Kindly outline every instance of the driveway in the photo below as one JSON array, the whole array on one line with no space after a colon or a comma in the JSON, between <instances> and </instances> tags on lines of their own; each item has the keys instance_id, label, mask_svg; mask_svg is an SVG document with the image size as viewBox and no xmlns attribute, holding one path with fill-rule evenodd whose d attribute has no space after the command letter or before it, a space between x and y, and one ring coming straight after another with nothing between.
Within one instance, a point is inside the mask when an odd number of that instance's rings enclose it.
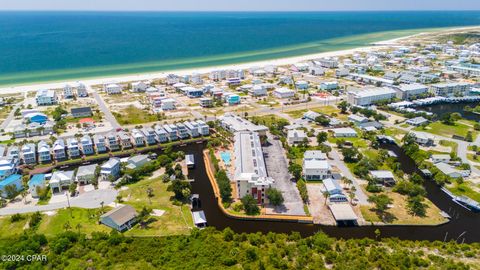
<instances>
[{"instance_id":1,"label":"driveway","mask_svg":"<svg viewBox=\"0 0 480 270\"><path fill-rule=\"evenodd\" d=\"M118 191L113 189L99 189L79 195L78 197L70 198L70 206L75 207L91 209L101 207L102 200L105 206L115 201ZM60 209L68 207L68 202L65 200L46 205L30 206L24 206L20 208L10 208L8 207L0 209L0 216L7 215L12 215L18 213L27 213L48 211Z\"/></svg>"},{"instance_id":2,"label":"driveway","mask_svg":"<svg viewBox=\"0 0 480 270\"><path fill-rule=\"evenodd\" d=\"M301 198L295 182L291 181L291 176L288 170L288 162L283 148L281 144L280 140L274 140L273 136L267 132L267 136L269 144L263 148L268 175L275 180L274 187L282 192L284 199L284 205L277 207L267 207L267 214L276 214L301 215L305 215L303 202Z\"/></svg>"},{"instance_id":3,"label":"driveway","mask_svg":"<svg viewBox=\"0 0 480 270\"><path fill-rule=\"evenodd\" d=\"M102 97L94 90L89 86L87 86L88 91L92 94L96 101L99 106L99 108L103 113L104 114L107 121L111 123L113 129L116 129L121 127L119 123L118 123L116 119L110 111Z\"/></svg>"}]
</instances>

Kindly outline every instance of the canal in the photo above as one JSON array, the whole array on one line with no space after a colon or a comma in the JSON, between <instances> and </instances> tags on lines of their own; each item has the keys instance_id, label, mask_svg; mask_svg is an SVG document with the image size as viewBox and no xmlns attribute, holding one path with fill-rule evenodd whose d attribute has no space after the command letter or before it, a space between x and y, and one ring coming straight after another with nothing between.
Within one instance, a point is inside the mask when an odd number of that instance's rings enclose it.
<instances>
[{"instance_id":1,"label":"canal","mask_svg":"<svg viewBox=\"0 0 480 270\"><path fill-rule=\"evenodd\" d=\"M451 103L435 104L415 107L415 109L430 112L435 114L439 117L447 113L452 113L457 112L461 114L463 118L468 119L466 120L480 121L480 114L479 114L464 110L465 106L475 107L475 106L479 105L479 102L461 102L457 103Z\"/></svg>"},{"instance_id":2,"label":"canal","mask_svg":"<svg viewBox=\"0 0 480 270\"><path fill-rule=\"evenodd\" d=\"M189 177L196 180L192 183L193 193L200 194L200 198L209 226L215 227L220 230L229 227L236 232L240 233L244 232L249 233L261 232L265 233L272 232L282 233L299 232L304 236L308 236L320 231L337 238L374 238L376 229L380 230L382 237L396 237L400 239L417 240L456 240L460 242L480 242L480 215L471 212L453 202L433 181L426 179L424 184L427 192L427 197L438 207L452 216L451 222L437 226L375 226L341 227L285 222L240 220L225 216L216 203L213 190L206 174L202 151L204 144L192 144L178 149L188 154L194 154L196 166L189 173ZM383 144L382 148L391 150L397 154L403 170L407 173L419 172L412 160L402 152L397 145Z\"/></svg>"}]
</instances>

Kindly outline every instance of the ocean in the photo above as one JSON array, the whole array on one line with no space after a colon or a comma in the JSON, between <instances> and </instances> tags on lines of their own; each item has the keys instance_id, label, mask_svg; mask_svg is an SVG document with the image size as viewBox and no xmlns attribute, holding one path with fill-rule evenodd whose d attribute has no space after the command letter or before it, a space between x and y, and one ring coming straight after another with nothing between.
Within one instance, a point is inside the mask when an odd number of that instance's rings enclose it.
<instances>
[{"instance_id":1,"label":"ocean","mask_svg":"<svg viewBox=\"0 0 480 270\"><path fill-rule=\"evenodd\" d=\"M19 85L32 83L119 75L247 62L294 56L365 46L372 42L413 34L425 29L445 27L480 25L480 11L455 11L451 12L431 11L427 12L214 12L0 12L0 85Z\"/></svg>"}]
</instances>

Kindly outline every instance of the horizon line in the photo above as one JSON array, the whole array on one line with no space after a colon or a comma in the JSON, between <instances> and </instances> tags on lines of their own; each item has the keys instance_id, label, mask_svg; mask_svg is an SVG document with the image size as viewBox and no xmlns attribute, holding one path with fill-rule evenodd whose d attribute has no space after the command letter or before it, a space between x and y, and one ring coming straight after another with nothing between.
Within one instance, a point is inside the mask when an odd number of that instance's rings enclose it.
<instances>
[{"instance_id":1,"label":"horizon line","mask_svg":"<svg viewBox=\"0 0 480 270\"><path fill-rule=\"evenodd\" d=\"M480 9L476 10L466 9L415 9L393 9L389 10L375 9L340 10L336 9L328 10L145 10L147 9L131 10L115 9L109 10L97 9L99 10L91 9L24 9L0 9L0 12L143 12L147 13L162 12L216 12L220 13L225 12L260 12L283 13L300 12L304 13L325 12L436 12L440 11L451 12L480 12Z\"/></svg>"}]
</instances>

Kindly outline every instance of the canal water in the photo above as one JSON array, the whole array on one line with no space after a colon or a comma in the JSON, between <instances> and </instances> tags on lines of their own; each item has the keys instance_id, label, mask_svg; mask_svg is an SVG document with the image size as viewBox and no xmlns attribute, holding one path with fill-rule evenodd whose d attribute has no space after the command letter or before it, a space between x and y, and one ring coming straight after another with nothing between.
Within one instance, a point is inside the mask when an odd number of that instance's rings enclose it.
<instances>
[{"instance_id":1,"label":"canal water","mask_svg":"<svg viewBox=\"0 0 480 270\"><path fill-rule=\"evenodd\" d=\"M320 231L337 238L374 238L376 229L380 230L382 237L396 237L401 239L418 240L455 240L469 242L480 242L480 215L469 211L455 203L431 180L425 180L425 186L429 199L442 210L452 216L451 222L437 226L375 226L341 227L306 224L290 222L260 221L241 220L228 217L224 215L217 205L212 188L206 173L202 154L203 144L192 144L178 150L183 151L188 154L194 154L196 164L195 169L189 171L189 178L196 179L192 184L193 192L199 195L209 226L213 226L220 230L229 227L236 232L240 233L244 232L249 233L261 232L265 233L272 232L282 233L299 232L304 236L308 236ZM391 150L397 154L403 170L408 173L419 171L412 160L402 152L397 145L383 144L382 148Z\"/></svg>"},{"instance_id":2,"label":"canal water","mask_svg":"<svg viewBox=\"0 0 480 270\"><path fill-rule=\"evenodd\" d=\"M474 113L469 111L465 111L464 108L465 106L469 106L473 108L480 104L479 102L461 102L459 103L455 103L437 104L421 106L415 108L415 109L430 112L435 114L439 117L447 113L452 113L457 112L461 114L463 118L470 120L476 121L480 121L480 114Z\"/></svg>"}]
</instances>

